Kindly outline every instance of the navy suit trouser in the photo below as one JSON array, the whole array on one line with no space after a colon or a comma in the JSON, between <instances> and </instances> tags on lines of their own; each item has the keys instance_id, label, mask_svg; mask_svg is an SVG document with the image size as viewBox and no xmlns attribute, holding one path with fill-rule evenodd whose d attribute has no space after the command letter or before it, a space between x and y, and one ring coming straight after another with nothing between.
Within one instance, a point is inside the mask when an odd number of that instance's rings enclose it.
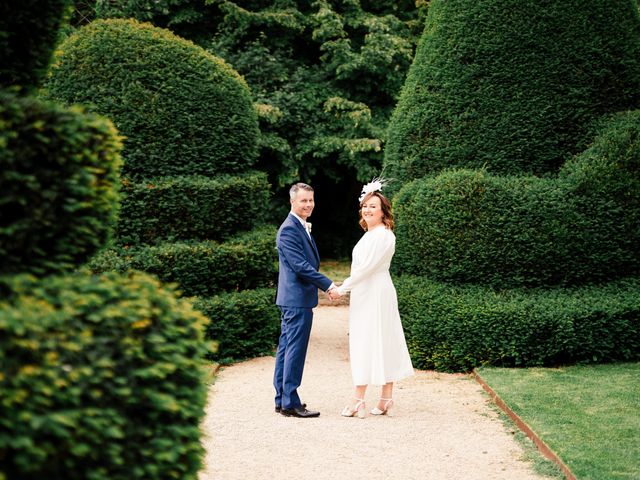
<instances>
[{"instance_id":1,"label":"navy suit trouser","mask_svg":"<svg viewBox=\"0 0 640 480\"><path fill-rule=\"evenodd\" d=\"M309 340L312 325L313 313L312 308L305 308L280 306L281 314L281 333L277 350L274 378L274 386L276 391L275 404L284 408L299 408L302 404L297 391L301 383Z\"/></svg>"}]
</instances>

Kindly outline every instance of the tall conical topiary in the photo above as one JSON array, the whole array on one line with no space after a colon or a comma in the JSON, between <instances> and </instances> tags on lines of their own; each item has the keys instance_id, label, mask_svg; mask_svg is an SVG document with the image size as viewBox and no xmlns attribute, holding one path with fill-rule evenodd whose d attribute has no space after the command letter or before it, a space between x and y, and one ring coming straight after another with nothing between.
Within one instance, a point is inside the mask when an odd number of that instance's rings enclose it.
<instances>
[{"instance_id":1,"label":"tall conical topiary","mask_svg":"<svg viewBox=\"0 0 640 480\"><path fill-rule=\"evenodd\" d=\"M604 114L640 106L640 45L637 40L640 30L636 3L630 0L569 0L560 2L507 0L432 0L424 32L397 107L390 123L385 158L385 174L396 179L398 185L448 167L486 168L489 172L506 174L555 172L565 160L583 149L591 136L591 121Z\"/></svg>"},{"instance_id":2,"label":"tall conical topiary","mask_svg":"<svg viewBox=\"0 0 640 480\"><path fill-rule=\"evenodd\" d=\"M629 0L572 0L564 2L497 0L433 0L424 34L389 130L385 175L396 179L395 214L398 241L394 267L404 278L397 283L400 310L417 367L464 371L480 365L535 366L580 362L635 361L640 358L640 296L638 292L640 261L636 248L640 237L640 189L637 148L640 135L640 22L636 3Z\"/></svg>"}]
</instances>

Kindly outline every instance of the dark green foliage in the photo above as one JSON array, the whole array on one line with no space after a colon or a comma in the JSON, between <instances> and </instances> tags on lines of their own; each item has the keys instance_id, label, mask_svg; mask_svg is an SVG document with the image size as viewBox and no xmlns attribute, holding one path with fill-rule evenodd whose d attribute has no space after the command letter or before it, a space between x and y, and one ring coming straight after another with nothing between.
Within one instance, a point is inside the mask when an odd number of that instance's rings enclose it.
<instances>
[{"instance_id":1,"label":"dark green foliage","mask_svg":"<svg viewBox=\"0 0 640 480\"><path fill-rule=\"evenodd\" d=\"M26 480L135 480L196 479L203 453L199 428L206 397L202 359L208 351L202 334L207 320L186 301L177 299L175 293L147 275L133 272L124 277L112 273L102 276L69 275L36 280L25 275L0 280L0 390L3 394L0 406L0 478Z\"/></svg>"},{"instance_id":2,"label":"dark green foliage","mask_svg":"<svg viewBox=\"0 0 640 480\"><path fill-rule=\"evenodd\" d=\"M566 256L567 242L567 225L572 219L564 202L565 198L556 182L543 180L533 177L495 177L479 171L444 171L437 177L417 180L401 191L396 198L397 252L393 267L396 272L423 275L440 280L457 283L478 283L502 287L529 286L564 283L576 274L567 264L580 266L580 258L573 259Z\"/></svg>"},{"instance_id":3,"label":"dark green foliage","mask_svg":"<svg viewBox=\"0 0 640 480\"><path fill-rule=\"evenodd\" d=\"M139 182L124 180L121 190L123 195L119 221L117 227L117 235L119 243L152 243L162 240L178 240L199 238L213 240L224 240L239 231L251 229L265 220L265 209L270 197L270 188L265 174L253 172L238 176L200 177L195 176L175 177L167 177Z\"/></svg>"},{"instance_id":4,"label":"dark green foliage","mask_svg":"<svg viewBox=\"0 0 640 480\"><path fill-rule=\"evenodd\" d=\"M361 183L380 173L387 123L412 59L416 42L422 30L426 2L382 0L371 1L313 0L296 1L216 0L118 0L97 2L97 16L134 17L167 28L196 42L224 59L246 79L253 93L260 119L259 158L255 168L267 172L275 193L270 211L272 221L280 222L288 209L287 189L294 181L305 181L317 187L318 206L313 220L319 228L318 245L323 256L347 256L361 233L357 223L357 199Z\"/></svg>"},{"instance_id":5,"label":"dark green foliage","mask_svg":"<svg viewBox=\"0 0 640 480\"><path fill-rule=\"evenodd\" d=\"M0 274L27 272L42 274L75 268L101 248L109 238L118 201L117 187L121 143L116 131L108 120L75 108L70 109L31 98L21 98L5 92L0 94L0 259Z\"/></svg>"},{"instance_id":6,"label":"dark green foliage","mask_svg":"<svg viewBox=\"0 0 640 480\"><path fill-rule=\"evenodd\" d=\"M275 290L267 288L225 294L205 299L199 299L194 302L194 307L204 313L210 320L206 333L206 337L217 342L217 351L210 355L210 359L223 363L272 354L274 349L277 344L280 331L280 311L274 304Z\"/></svg>"},{"instance_id":7,"label":"dark green foliage","mask_svg":"<svg viewBox=\"0 0 640 480\"><path fill-rule=\"evenodd\" d=\"M130 20L98 20L81 29L63 42L46 86L48 96L66 103L81 103L89 105L92 110L111 117L120 131L126 136L123 175L134 178L147 178L170 175L213 175L246 171L255 161L257 153L258 123L246 83L230 66L190 42L175 36L168 31Z\"/></svg>"},{"instance_id":8,"label":"dark green foliage","mask_svg":"<svg viewBox=\"0 0 640 480\"><path fill-rule=\"evenodd\" d=\"M36 88L47 73L58 34L58 29L62 22L68 0L22 0L18 2L0 1L0 87L19 86L31 91Z\"/></svg>"},{"instance_id":9,"label":"dark green foliage","mask_svg":"<svg viewBox=\"0 0 640 480\"><path fill-rule=\"evenodd\" d=\"M397 272L416 274L454 283L478 283L497 287L567 285L600 282L627 276L637 276L640 272L640 254L637 246L640 230L640 111L617 115L606 126L590 148L562 168L558 179L530 177L495 177L480 171L446 171L436 177L414 181L396 196L397 250L394 267Z\"/></svg>"},{"instance_id":10,"label":"dark green foliage","mask_svg":"<svg viewBox=\"0 0 640 480\"><path fill-rule=\"evenodd\" d=\"M224 243L209 241L174 242L161 242L156 245L144 245L108 250L95 258L87 265L95 272L115 270L123 272L129 269L141 270L157 275L162 281L178 283L182 292L188 296L208 296L227 291L243 290L273 285L277 275L277 252L275 248L275 231L271 226L240 235Z\"/></svg>"},{"instance_id":11,"label":"dark green foliage","mask_svg":"<svg viewBox=\"0 0 640 480\"><path fill-rule=\"evenodd\" d=\"M551 366L560 364L640 360L640 283L637 279L610 283L604 286L549 290L510 290L500 292L479 286L452 287L420 277L404 276L395 281L401 315L410 352L416 368L446 371L467 371L482 365L513 366Z\"/></svg>"},{"instance_id":12,"label":"dark green foliage","mask_svg":"<svg viewBox=\"0 0 640 480\"><path fill-rule=\"evenodd\" d=\"M203 41L211 36L211 26L220 21L218 10L214 5L220 0L94 0L93 14L99 18L134 18L140 21L150 22L157 26L170 29L178 35L194 41L199 40Z\"/></svg>"},{"instance_id":13,"label":"dark green foliage","mask_svg":"<svg viewBox=\"0 0 640 480\"><path fill-rule=\"evenodd\" d=\"M273 183L282 185L301 178L307 180L321 172L333 179L343 178L347 172L364 180L379 171L382 158L381 151L385 127L410 64L419 26L417 8L409 2L376 2L376 6L325 0L284 5L252 1L220 2L218 7L225 15L209 48L225 59L246 78L262 108L262 151L259 165L273 173ZM370 14L367 8L377 11Z\"/></svg>"},{"instance_id":14,"label":"dark green foliage","mask_svg":"<svg viewBox=\"0 0 640 480\"><path fill-rule=\"evenodd\" d=\"M485 168L491 172L507 174L555 172L570 156L584 149L591 135L590 124L601 115L640 106L640 24L636 3L628 0L569 0L560 2L505 0L432 0L425 29L400 99L390 124L388 143L385 152L385 173L402 184L409 180L437 173L446 167Z\"/></svg>"},{"instance_id":15,"label":"dark green foliage","mask_svg":"<svg viewBox=\"0 0 640 480\"><path fill-rule=\"evenodd\" d=\"M568 258L582 258L587 267L574 268L584 276L579 280L597 281L627 275L640 276L640 156L640 111L622 113L612 118L603 128L601 133L590 148L563 166L560 172L560 182L567 182L568 188L566 201L573 216L566 227L571 239L567 253Z\"/></svg>"}]
</instances>

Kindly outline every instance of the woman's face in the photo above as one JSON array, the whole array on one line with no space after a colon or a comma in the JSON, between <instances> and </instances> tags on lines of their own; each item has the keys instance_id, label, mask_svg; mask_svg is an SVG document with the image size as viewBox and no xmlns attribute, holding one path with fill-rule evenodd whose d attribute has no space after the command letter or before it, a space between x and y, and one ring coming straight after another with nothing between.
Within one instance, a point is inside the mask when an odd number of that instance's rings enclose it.
<instances>
[{"instance_id":1,"label":"woman's face","mask_svg":"<svg viewBox=\"0 0 640 480\"><path fill-rule=\"evenodd\" d=\"M364 202L362 206L362 217L365 221L369 230L377 226L382 223L383 215L380 198L374 195Z\"/></svg>"}]
</instances>

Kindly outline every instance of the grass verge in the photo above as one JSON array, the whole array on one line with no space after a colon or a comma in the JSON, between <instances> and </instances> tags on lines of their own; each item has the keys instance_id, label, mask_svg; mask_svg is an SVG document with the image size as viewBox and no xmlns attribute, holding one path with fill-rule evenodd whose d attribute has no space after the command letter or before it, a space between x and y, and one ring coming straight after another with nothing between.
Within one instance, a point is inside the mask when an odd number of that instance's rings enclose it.
<instances>
[{"instance_id":1,"label":"grass verge","mask_svg":"<svg viewBox=\"0 0 640 480\"><path fill-rule=\"evenodd\" d=\"M322 260L320 268L320 272L329 278L336 282L341 282L349 276L350 272L350 261L347 259L343 260Z\"/></svg>"},{"instance_id":2,"label":"grass verge","mask_svg":"<svg viewBox=\"0 0 640 480\"><path fill-rule=\"evenodd\" d=\"M640 407L640 363L622 363L618 364L544 368L509 369L483 367L477 371L487 383L522 420L554 451L580 480L640 479Z\"/></svg>"}]
</instances>

